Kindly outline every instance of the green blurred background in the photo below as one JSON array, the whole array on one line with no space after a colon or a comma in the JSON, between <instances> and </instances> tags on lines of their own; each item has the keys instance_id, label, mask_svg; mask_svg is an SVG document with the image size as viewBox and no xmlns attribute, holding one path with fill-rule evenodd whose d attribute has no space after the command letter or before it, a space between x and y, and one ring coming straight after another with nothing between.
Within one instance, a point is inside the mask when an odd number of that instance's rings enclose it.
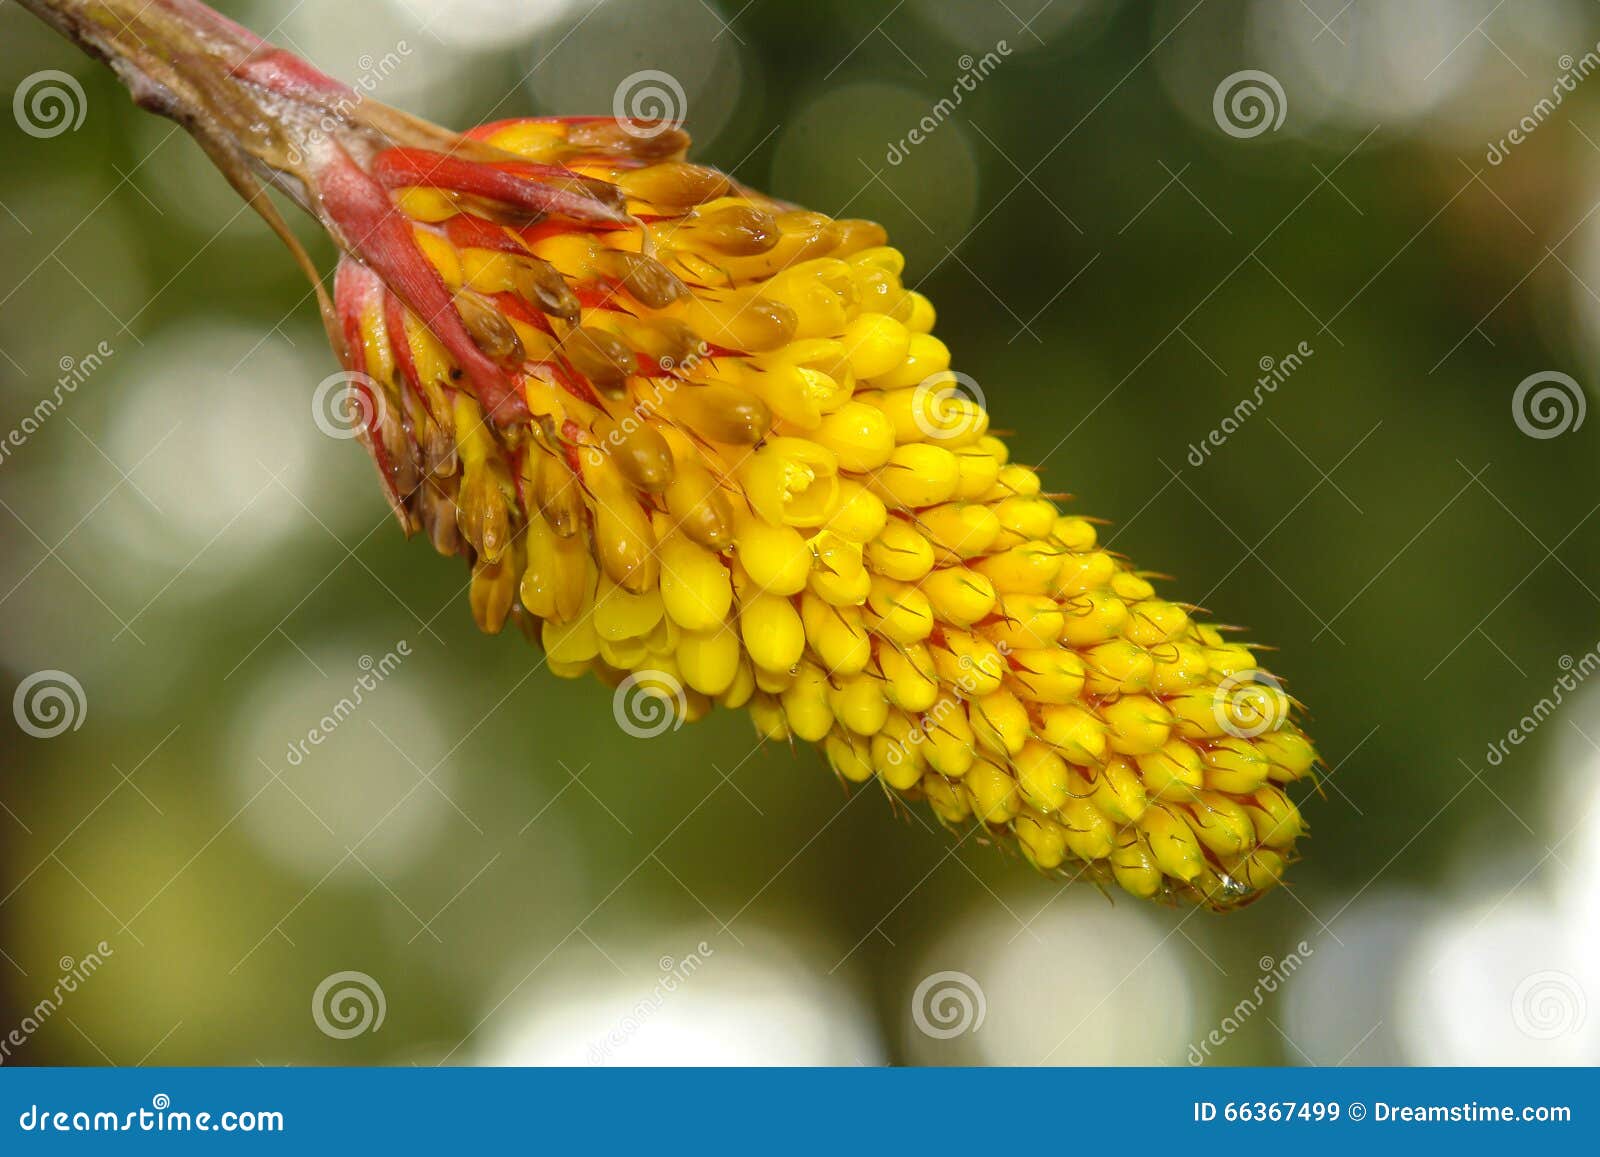
<instances>
[{"instance_id":1,"label":"green blurred background","mask_svg":"<svg viewBox=\"0 0 1600 1157\"><path fill-rule=\"evenodd\" d=\"M1037 877L1014 855L950 837L869 789L843 795L815 751L760 748L735 712L645 740L615 727L604 687L550 678L521 639L475 632L460 567L397 533L359 446L319 434L308 398L334 365L295 267L179 130L134 109L112 80L8 1L0 5L0 143L0 430L20 431L43 397L62 401L0 459L0 663L7 697L37 671L67 672L84 690L71 730L38 739L7 718L0 797L0 1033L31 1023L4 1063L1186 1063L1544 1063L1600 1060L1597 904L1600 705L1583 687L1497 764L1486 754L1599 639L1596 422L1533 438L1515 420L1512 395L1530 374L1563 372L1588 392L1600 374L1600 86L1596 6L1582 3L1025 0L520 0L265 0L222 8L378 98L456 125L528 113L607 113L624 78L657 68L683 88L698 157L798 203L885 223L1012 446L1141 565L1178 576L1170 590L1270 642L1332 770L1290 887L1231 917L1139 905ZM1268 73L1281 89L1282 124L1223 131L1213 97L1240 70ZM402 641L411 653L309 759L291 763L288 748ZM82 87L81 126L41 131L23 101L42 70L63 70ZM950 1037L917 1026L942 972L957 972L984 1021ZM383 995L383 1023L346 1037L325 1009L342 971ZM1192 450L1301 343L1312 352L1209 457ZM932 111L989 52L998 60L947 115ZM99 969L39 1016L39 1002L93 954ZM1294 976L1258 1002L1259 980L1293 958ZM928 116L934 127L895 164L892 147Z\"/></svg>"}]
</instances>

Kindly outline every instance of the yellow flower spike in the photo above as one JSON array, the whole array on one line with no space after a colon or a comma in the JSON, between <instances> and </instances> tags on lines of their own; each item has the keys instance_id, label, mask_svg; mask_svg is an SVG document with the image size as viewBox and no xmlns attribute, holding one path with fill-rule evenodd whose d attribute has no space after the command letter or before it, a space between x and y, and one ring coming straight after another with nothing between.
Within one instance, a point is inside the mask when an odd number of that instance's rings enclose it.
<instances>
[{"instance_id":1,"label":"yellow flower spike","mask_svg":"<svg viewBox=\"0 0 1600 1157\"><path fill-rule=\"evenodd\" d=\"M1086 767L1097 766L1102 763L1107 752L1106 725L1083 706L1046 706L1042 712L1044 723L1043 738L1062 753L1071 762Z\"/></svg>"},{"instance_id":2,"label":"yellow flower spike","mask_svg":"<svg viewBox=\"0 0 1600 1157\"><path fill-rule=\"evenodd\" d=\"M879 778L892 789L903 792L908 791L920 782L926 769L921 744L911 741L911 737L916 731L915 724L901 713L891 711L882 730L870 740L870 750L872 761Z\"/></svg>"},{"instance_id":3,"label":"yellow flower spike","mask_svg":"<svg viewBox=\"0 0 1600 1157\"><path fill-rule=\"evenodd\" d=\"M1083 653L1087 672L1086 687L1093 696L1104 697L1127 693L1136 693L1146 688L1154 670L1154 659L1148 652L1124 640L1115 640L1092 647Z\"/></svg>"},{"instance_id":4,"label":"yellow flower spike","mask_svg":"<svg viewBox=\"0 0 1600 1157\"><path fill-rule=\"evenodd\" d=\"M881 730L887 720L890 705L885 698L881 683L873 677L864 674L844 677L830 695L830 704L838 721L849 730L863 737L874 735Z\"/></svg>"},{"instance_id":5,"label":"yellow flower spike","mask_svg":"<svg viewBox=\"0 0 1600 1157\"><path fill-rule=\"evenodd\" d=\"M1085 682L1084 662L1074 652L1061 648L1014 650L1009 657L1014 670L1011 675L1013 682L1036 704L1072 704L1080 698Z\"/></svg>"},{"instance_id":6,"label":"yellow flower spike","mask_svg":"<svg viewBox=\"0 0 1600 1157\"><path fill-rule=\"evenodd\" d=\"M885 682L885 695L889 702L904 711L916 713L927 710L939 699L941 675L927 647L920 643L904 647L890 646L880 647L877 661L879 670Z\"/></svg>"},{"instance_id":7,"label":"yellow flower spike","mask_svg":"<svg viewBox=\"0 0 1600 1157\"><path fill-rule=\"evenodd\" d=\"M1187 742L1171 740L1159 750L1139 755L1135 759L1144 787L1155 797L1168 800L1194 799L1207 781L1202 754Z\"/></svg>"},{"instance_id":8,"label":"yellow flower spike","mask_svg":"<svg viewBox=\"0 0 1600 1157\"><path fill-rule=\"evenodd\" d=\"M1017 696L1003 688L973 701L969 709L969 718L978 743L1002 758L1016 756L1031 738L1031 720L1026 706Z\"/></svg>"},{"instance_id":9,"label":"yellow flower spike","mask_svg":"<svg viewBox=\"0 0 1600 1157\"><path fill-rule=\"evenodd\" d=\"M943 447L924 444L898 446L883 467L870 474L868 487L889 506L903 510L916 510L948 501L954 495L959 479L959 464L954 454Z\"/></svg>"},{"instance_id":10,"label":"yellow flower spike","mask_svg":"<svg viewBox=\"0 0 1600 1157\"><path fill-rule=\"evenodd\" d=\"M1201 843L1217 856L1225 860L1247 854L1256 843L1255 827L1246 809L1229 796L1219 792L1205 791L1200 794L1196 802L1188 806L1191 825Z\"/></svg>"},{"instance_id":11,"label":"yellow flower spike","mask_svg":"<svg viewBox=\"0 0 1600 1157\"><path fill-rule=\"evenodd\" d=\"M1061 810L1060 821L1064 830L1066 843L1078 858L1091 864L1104 859L1110 855L1115 845L1116 832L1103 815L1088 801L1074 798L1067 801Z\"/></svg>"},{"instance_id":12,"label":"yellow flower spike","mask_svg":"<svg viewBox=\"0 0 1600 1157\"><path fill-rule=\"evenodd\" d=\"M1316 751L1308 739L1296 730L1282 729L1257 737L1256 748L1273 764L1272 779L1281 782L1289 782L1308 775L1317 759ZM1279 721L1286 717L1280 714Z\"/></svg>"},{"instance_id":13,"label":"yellow flower spike","mask_svg":"<svg viewBox=\"0 0 1600 1157\"><path fill-rule=\"evenodd\" d=\"M793 681L779 696L792 733L799 738L813 742L821 741L833 728L834 716L829 700L829 686L825 675L815 664L802 663Z\"/></svg>"},{"instance_id":14,"label":"yellow flower spike","mask_svg":"<svg viewBox=\"0 0 1600 1157\"><path fill-rule=\"evenodd\" d=\"M947 567L927 573L920 586L941 621L966 629L994 611L997 599L993 584L984 576L962 567Z\"/></svg>"},{"instance_id":15,"label":"yellow flower spike","mask_svg":"<svg viewBox=\"0 0 1600 1157\"><path fill-rule=\"evenodd\" d=\"M972 810L966 795L959 786L934 773L925 773L919 783L920 789L934 812L946 826L954 827L971 819Z\"/></svg>"},{"instance_id":16,"label":"yellow flower spike","mask_svg":"<svg viewBox=\"0 0 1600 1157\"><path fill-rule=\"evenodd\" d=\"M686 684L691 688L709 696L723 695L733 686L740 670L741 647L738 635L729 628L721 627L704 631L686 631L680 636L675 651L676 664Z\"/></svg>"},{"instance_id":17,"label":"yellow flower spike","mask_svg":"<svg viewBox=\"0 0 1600 1157\"><path fill-rule=\"evenodd\" d=\"M740 474L747 498L756 513L769 522L804 528L819 528L837 511L840 499L836 459L831 451L807 438L777 437L768 440L742 463Z\"/></svg>"},{"instance_id":18,"label":"yellow flower spike","mask_svg":"<svg viewBox=\"0 0 1600 1157\"><path fill-rule=\"evenodd\" d=\"M769 593L785 596L797 594L804 590L814 562L812 551L798 531L786 525L777 525L752 514L736 515L734 522L735 555L740 566L756 585Z\"/></svg>"},{"instance_id":19,"label":"yellow flower spike","mask_svg":"<svg viewBox=\"0 0 1600 1157\"><path fill-rule=\"evenodd\" d=\"M1053 814L1072 798L1071 776L1067 763L1057 751L1047 744L1030 739L1014 756L1012 763L1021 790L1032 807L1046 814Z\"/></svg>"},{"instance_id":20,"label":"yellow flower spike","mask_svg":"<svg viewBox=\"0 0 1600 1157\"><path fill-rule=\"evenodd\" d=\"M905 361L913 335L904 325L890 317L876 313L867 313L859 316L845 327L842 340L851 369L859 378L872 378L894 371Z\"/></svg>"},{"instance_id":21,"label":"yellow flower spike","mask_svg":"<svg viewBox=\"0 0 1600 1157\"><path fill-rule=\"evenodd\" d=\"M1105 551L1091 551L1084 553L1070 553L1063 561L1062 567L1056 578L1055 593L1063 599L1102 591L1107 598L1121 599L1108 589L1110 581L1116 572L1117 562Z\"/></svg>"},{"instance_id":22,"label":"yellow flower spike","mask_svg":"<svg viewBox=\"0 0 1600 1157\"><path fill-rule=\"evenodd\" d=\"M1035 812L1026 811L1014 822L1014 830L1022 850L1034 867L1042 871L1051 871L1061 865L1067 853L1066 834L1063 828L1048 818Z\"/></svg>"},{"instance_id":23,"label":"yellow flower spike","mask_svg":"<svg viewBox=\"0 0 1600 1157\"><path fill-rule=\"evenodd\" d=\"M1138 830L1128 830L1117 835L1115 846L1109 858L1114 878L1119 886L1131 894L1143 898L1151 898L1160 894L1164 886L1164 875L1143 832Z\"/></svg>"},{"instance_id":24,"label":"yellow flower spike","mask_svg":"<svg viewBox=\"0 0 1600 1157\"><path fill-rule=\"evenodd\" d=\"M1206 785L1215 790L1240 795L1255 791L1267 782L1272 766L1251 741L1241 738L1229 737L1220 740L1203 753Z\"/></svg>"},{"instance_id":25,"label":"yellow flower spike","mask_svg":"<svg viewBox=\"0 0 1600 1157\"><path fill-rule=\"evenodd\" d=\"M951 357L950 352L943 342L930 334L914 333L909 343L906 360L896 369L872 379L871 383L874 388L889 390L913 387L935 374L941 373L949 369Z\"/></svg>"},{"instance_id":26,"label":"yellow flower spike","mask_svg":"<svg viewBox=\"0 0 1600 1157\"><path fill-rule=\"evenodd\" d=\"M837 606L808 591L801 599L801 616L808 644L816 651L828 673L837 676L851 676L863 671L871 660L871 638L860 610L853 606Z\"/></svg>"},{"instance_id":27,"label":"yellow flower spike","mask_svg":"<svg viewBox=\"0 0 1600 1157\"><path fill-rule=\"evenodd\" d=\"M855 608L863 604L870 592L872 577L864 565L864 552L859 544L845 539L832 532L825 532L812 539L810 545L817 561L808 578L808 588L830 605Z\"/></svg>"},{"instance_id":28,"label":"yellow flower spike","mask_svg":"<svg viewBox=\"0 0 1600 1157\"><path fill-rule=\"evenodd\" d=\"M646 137L605 118L516 120L457 136L356 96L285 53L264 69L261 46L195 3L143 5L115 35L90 25L69 29L129 76L166 75L172 116L212 132L211 153L242 189L263 176L301 200L345 250L324 313L347 366L374 379L385 411L361 431L402 525L469 562L471 613L490 632L514 617L562 677L592 671L613 687L645 669L674 682L684 720L720 704L747 708L762 738L819 742L841 778L925 800L946 825L981 823L994 842L1014 838L1037 869L1115 883L1132 894L1236 908L1279 882L1306 824L1280 786L1311 776L1318 755L1293 718L1298 708L1248 648L1155 592L1149 579L1103 547L1092 520L1061 512L1034 468L1013 461L982 403L960 395L931 302L906 286L904 259L878 226L790 207L687 159L688 136L674 126ZM346 111L331 130L323 113L334 102Z\"/></svg>"},{"instance_id":29,"label":"yellow flower spike","mask_svg":"<svg viewBox=\"0 0 1600 1157\"><path fill-rule=\"evenodd\" d=\"M857 544L869 543L886 526L887 512L882 501L859 482L844 477L840 482L840 505L828 523L828 529L839 536Z\"/></svg>"},{"instance_id":30,"label":"yellow flower spike","mask_svg":"<svg viewBox=\"0 0 1600 1157\"><path fill-rule=\"evenodd\" d=\"M740 631L747 652L756 666L767 671L785 672L798 663L805 649L806 637L800 617L789 600L769 594L758 594L742 601L740 616Z\"/></svg>"},{"instance_id":31,"label":"yellow flower spike","mask_svg":"<svg viewBox=\"0 0 1600 1157\"><path fill-rule=\"evenodd\" d=\"M474 566L469 593L471 607L475 621L481 630L490 634L499 634L517 597L520 562L513 551L493 562L485 556Z\"/></svg>"},{"instance_id":32,"label":"yellow flower spike","mask_svg":"<svg viewBox=\"0 0 1600 1157\"><path fill-rule=\"evenodd\" d=\"M1294 803L1279 789L1270 785L1242 798L1242 804L1253 826L1256 840L1261 845L1284 851L1292 849L1295 843L1307 830L1303 818Z\"/></svg>"},{"instance_id":33,"label":"yellow flower spike","mask_svg":"<svg viewBox=\"0 0 1600 1157\"><path fill-rule=\"evenodd\" d=\"M1033 541L1021 544L980 559L974 564L973 569L990 580L996 590L1008 594L1047 596L1053 589L1053 583L1062 566L1062 551L1046 542ZM1073 615L1069 608L1062 608L1063 615L1069 618ZM1064 622L1062 635L1069 629Z\"/></svg>"},{"instance_id":34,"label":"yellow flower spike","mask_svg":"<svg viewBox=\"0 0 1600 1157\"><path fill-rule=\"evenodd\" d=\"M867 545L865 552L866 563L874 573L902 582L916 582L928 574L934 563L934 553L931 544L914 526L899 517L889 520L876 539Z\"/></svg>"},{"instance_id":35,"label":"yellow flower spike","mask_svg":"<svg viewBox=\"0 0 1600 1157\"><path fill-rule=\"evenodd\" d=\"M917 525L945 562L965 561L981 557L990 548L1000 533L999 521L988 507L978 504L951 502L918 511L915 516Z\"/></svg>"},{"instance_id":36,"label":"yellow flower spike","mask_svg":"<svg viewBox=\"0 0 1600 1157\"><path fill-rule=\"evenodd\" d=\"M1192 828L1174 805L1158 802L1148 809L1138 824L1148 839L1150 850L1157 864L1165 874L1183 882L1189 882L1200 876L1206 869L1205 853Z\"/></svg>"},{"instance_id":37,"label":"yellow flower spike","mask_svg":"<svg viewBox=\"0 0 1600 1157\"><path fill-rule=\"evenodd\" d=\"M1203 687L1210 669L1203 650L1190 644L1173 643L1158 647L1151 652L1154 665L1149 683L1152 693L1168 697L1182 697Z\"/></svg>"},{"instance_id":38,"label":"yellow flower spike","mask_svg":"<svg viewBox=\"0 0 1600 1157\"><path fill-rule=\"evenodd\" d=\"M1014 650L1047 648L1054 644L1064 628L1064 615L1058 603L1048 596L1008 594L999 597L995 613L1000 618L986 629L987 636L998 645Z\"/></svg>"},{"instance_id":39,"label":"yellow flower spike","mask_svg":"<svg viewBox=\"0 0 1600 1157\"><path fill-rule=\"evenodd\" d=\"M837 259L823 258L801 263L779 272L763 284L762 295L790 309L796 320L795 338L801 339L842 336L859 311L859 293L848 264Z\"/></svg>"},{"instance_id":40,"label":"yellow flower spike","mask_svg":"<svg viewBox=\"0 0 1600 1157\"><path fill-rule=\"evenodd\" d=\"M664 613L663 590L659 586L636 594L618 585L607 576L602 576L597 590L592 613L596 632L602 640L614 642L646 638L661 620Z\"/></svg>"},{"instance_id":41,"label":"yellow flower spike","mask_svg":"<svg viewBox=\"0 0 1600 1157\"><path fill-rule=\"evenodd\" d=\"M857 473L868 473L885 464L893 453L895 442L892 426L882 410L862 402L851 401L821 419L811 436L821 445L834 452L840 468Z\"/></svg>"},{"instance_id":42,"label":"yellow flower spike","mask_svg":"<svg viewBox=\"0 0 1600 1157\"><path fill-rule=\"evenodd\" d=\"M550 619L545 620L542 632L542 645L552 663L570 664L585 663L599 655L600 642L591 617L579 617L564 625Z\"/></svg>"},{"instance_id":43,"label":"yellow flower spike","mask_svg":"<svg viewBox=\"0 0 1600 1157\"><path fill-rule=\"evenodd\" d=\"M996 764L987 760L979 760L972 764L959 783L976 815L987 824L1000 825L1008 823L1021 812L1022 799L1017 780Z\"/></svg>"},{"instance_id":44,"label":"yellow flower spike","mask_svg":"<svg viewBox=\"0 0 1600 1157\"><path fill-rule=\"evenodd\" d=\"M1129 759L1118 756L1110 759L1100 768L1090 797L1095 806L1119 826L1136 823L1149 806L1146 783L1139 768Z\"/></svg>"},{"instance_id":45,"label":"yellow flower spike","mask_svg":"<svg viewBox=\"0 0 1600 1157\"><path fill-rule=\"evenodd\" d=\"M770 695L759 692L748 701L747 707L759 736L773 742L783 742L789 738L790 730L784 710L780 703Z\"/></svg>"},{"instance_id":46,"label":"yellow flower spike","mask_svg":"<svg viewBox=\"0 0 1600 1157\"><path fill-rule=\"evenodd\" d=\"M1101 713L1109 728L1109 747L1119 754L1137 756L1156 752L1166 744L1172 729L1172 716L1159 701L1144 695L1128 695L1104 706Z\"/></svg>"},{"instance_id":47,"label":"yellow flower spike","mask_svg":"<svg viewBox=\"0 0 1600 1157\"><path fill-rule=\"evenodd\" d=\"M933 632L935 621L927 595L912 585L879 576L873 576L867 601L869 627L892 643L908 646L923 641Z\"/></svg>"},{"instance_id":48,"label":"yellow flower spike","mask_svg":"<svg viewBox=\"0 0 1600 1157\"><path fill-rule=\"evenodd\" d=\"M1001 686L1007 667L1003 651L993 643L975 634L950 630L944 632L944 645L928 649L938 676L956 695L970 699L990 694Z\"/></svg>"},{"instance_id":49,"label":"yellow flower spike","mask_svg":"<svg viewBox=\"0 0 1600 1157\"><path fill-rule=\"evenodd\" d=\"M964 776L972 765L975 757L975 734L964 710L960 705L950 701L941 701L924 717L923 724L925 735L925 760L931 768L950 778Z\"/></svg>"},{"instance_id":50,"label":"yellow flower spike","mask_svg":"<svg viewBox=\"0 0 1600 1157\"><path fill-rule=\"evenodd\" d=\"M836 730L827 737L824 746L825 753L830 763L840 776L852 783L864 783L874 778L876 772L872 765L870 752L866 741L858 737L844 735Z\"/></svg>"},{"instance_id":51,"label":"yellow flower spike","mask_svg":"<svg viewBox=\"0 0 1600 1157\"><path fill-rule=\"evenodd\" d=\"M733 604L732 577L719 556L704 547L676 534L662 537L658 550L660 569L660 595L666 612L676 624L689 631L707 631L724 623Z\"/></svg>"}]
</instances>

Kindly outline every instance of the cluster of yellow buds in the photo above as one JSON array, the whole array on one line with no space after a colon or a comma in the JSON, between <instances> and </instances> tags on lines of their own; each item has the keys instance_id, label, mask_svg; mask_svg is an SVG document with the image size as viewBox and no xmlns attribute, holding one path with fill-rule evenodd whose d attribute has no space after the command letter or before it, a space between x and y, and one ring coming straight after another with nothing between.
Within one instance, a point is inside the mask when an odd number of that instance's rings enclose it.
<instances>
[{"instance_id":1,"label":"cluster of yellow buds","mask_svg":"<svg viewBox=\"0 0 1600 1157\"><path fill-rule=\"evenodd\" d=\"M444 293L427 317L394 274L352 255L342 259L335 296L370 446L400 518L472 562L471 609L486 632L515 620L562 677L594 672L613 686L643 679L688 719L721 705L748 708L761 737L819 742L840 777L925 801L943 822L1009 836L1038 869L1070 871L1138 894L1234 908L1278 882L1305 826L1284 786L1309 774L1317 754L1291 719L1291 702L1249 649L1195 618L1100 543L1093 521L1060 512L1033 469L1010 460L979 399L962 392L927 298L902 284L903 260L877 225L791 208L685 159L687 137L672 125L599 119L510 120L468 134L506 160L481 162L405 148L379 153L370 166Z\"/></svg>"},{"instance_id":2,"label":"cluster of yellow buds","mask_svg":"<svg viewBox=\"0 0 1600 1157\"><path fill-rule=\"evenodd\" d=\"M1148 896L1236 908L1278 883L1306 826L1284 788L1310 774L1317 757L1279 683L1218 626L1202 624L1101 543L1092 520L1061 513L1031 468L1011 461L978 396L963 395L928 298L902 284L903 260L877 225L799 210L686 160L688 138L673 124L606 118L521 119L456 134L366 99L194 0L21 0L24 5L115 68L144 104L181 122L314 274L309 261L260 189L265 178L322 221L344 253L323 319L345 362L352 413L401 523L472 563L471 608L486 632L514 620L560 676L594 672L621 691L643 690L683 717L698 718L715 704L748 709L762 738L819 742L840 777L922 801L949 827L1009 838L1034 865Z\"/></svg>"}]
</instances>

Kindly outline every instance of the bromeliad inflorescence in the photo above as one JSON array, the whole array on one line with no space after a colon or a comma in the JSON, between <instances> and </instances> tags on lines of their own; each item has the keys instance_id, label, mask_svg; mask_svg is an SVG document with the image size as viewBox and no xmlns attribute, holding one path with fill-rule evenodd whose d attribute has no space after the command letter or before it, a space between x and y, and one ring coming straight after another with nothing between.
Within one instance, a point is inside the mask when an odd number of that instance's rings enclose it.
<instances>
[{"instance_id":1,"label":"bromeliad inflorescence","mask_svg":"<svg viewBox=\"0 0 1600 1157\"><path fill-rule=\"evenodd\" d=\"M1010 838L1039 869L1069 871L1137 894L1233 908L1278 883L1305 826L1285 787L1309 775L1317 758L1278 682L1223 628L1201 622L1100 542L1093 520L1060 512L1033 468L1011 461L980 400L961 394L929 300L902 283L903 260L877 225L796 209L685 158L689 139L675 124L605 118L519 118L457 135L369 101L192 0L22 0L55 26L113 64L143 104L183 122L310 267L261 192L265 179L319 218L343 251L324 317L384 489L401 524L471 563L471 612L486 632L516 623L556 674L645 688L693 719L720 705L748 709L762 737L818 742L840 777L927 802L944 823Z\"/></svg>"}]
</instances>

